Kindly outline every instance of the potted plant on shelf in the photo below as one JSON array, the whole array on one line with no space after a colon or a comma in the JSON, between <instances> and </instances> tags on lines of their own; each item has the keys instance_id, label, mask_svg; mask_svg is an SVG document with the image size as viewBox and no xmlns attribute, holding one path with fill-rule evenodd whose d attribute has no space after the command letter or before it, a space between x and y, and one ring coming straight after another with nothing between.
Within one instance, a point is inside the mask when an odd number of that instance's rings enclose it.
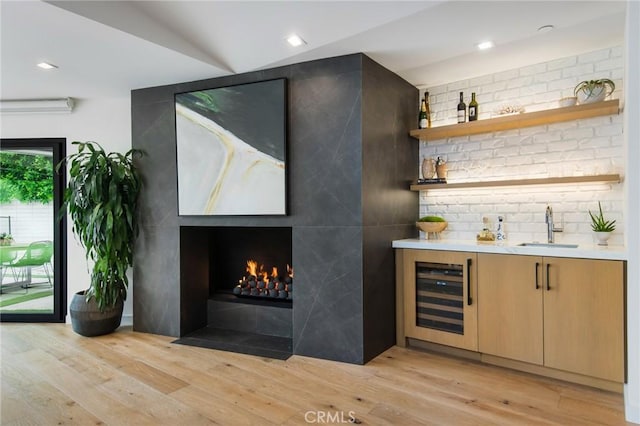
<instances>
[{"instance_id":1,"label":"potted plant on shelf","mask_svg":"<svg viewBox=\"0 0 640 426\"><path fill-rule=\"evenodd\" d=\"M615 84L611 79L603 79L582 81L575 87L574 92L579 104L585 104L602 101L615 90Z\"/></svg>"},{"instance_id":2,"label":"potted plant on shelf","mask_svg":"<svg viewBox=\"0 0 640 426\"><path fill-rule=\"evenodd\" d=\"M589 214L591 218L592 222L591 226L596 235L598 241L598 245L602 245L604 246L608 245L608 240L611 234L615 229L615 220L609 221L604 219L603 213L600 202L598 202L599 208L599 212L594 215L589 209Z\"/></svg>"},{"instance_id":3,"label":"potted plant on shelf","mask_svg":"<svg viewBox=\"0 0 640 426\"><path fill-rule=\"evenodd\" d=\"M132 149L123 154L112 152L107 154L101 146L94 142L76 142L72 142L79 147L77 153L68 156L57 165L58 170L65 161L69 164L69 181L64 193L63 211L68 212L73 224L73 231L85 250L87 259L92 261L91 281L88 289L75 294L70 305L70 314L73 330L83 336L94 336L111 333L120 326L124 301L127 295L128 279L126 274L133 261L133 244L138 232L136 211L138 194L141 186L141 180L133 161L134 156L140 155L141 151Z\"/></svg>"}]
</instances>

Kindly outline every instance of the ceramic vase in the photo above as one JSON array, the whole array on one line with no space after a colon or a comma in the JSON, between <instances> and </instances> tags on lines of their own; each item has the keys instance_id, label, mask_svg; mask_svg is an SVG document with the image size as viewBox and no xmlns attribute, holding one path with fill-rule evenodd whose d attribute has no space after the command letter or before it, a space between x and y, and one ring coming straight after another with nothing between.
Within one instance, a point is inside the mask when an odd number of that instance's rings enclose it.
<instances>
[{"instance_id":1,"label":"ceramic vase","mask_svg":"<svg viewBox=\"0 0 640 426\"><path fill-rule=\"evenodd\" d=\"M611 232L595 232L596 238L598 242L597 243L597 244L602 246L606 246L608 245L608 241L611 235Z\"/></svg>"}]
</instances>

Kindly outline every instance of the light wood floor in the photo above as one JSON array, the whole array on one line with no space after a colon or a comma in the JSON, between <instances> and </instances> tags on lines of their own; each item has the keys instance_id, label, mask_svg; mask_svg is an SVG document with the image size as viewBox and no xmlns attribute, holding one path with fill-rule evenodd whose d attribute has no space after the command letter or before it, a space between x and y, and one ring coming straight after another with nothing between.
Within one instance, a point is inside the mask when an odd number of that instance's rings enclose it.
<instances>
[{"instance_id":1,"label":"light wood floor","mask_svg":"<svg viewBox=\"0 0 640 426\"><path fill-rule=\"evenodd\" d=\"M234 425L305 424L305 412L310 425L350 420L350 413L362 424L434 425L529 425L546 424L569 425L624 425L623 396L491 366L397 347L393 347L365 366L359 366L295 356L283 361L171 344L172 338L134 332L126 328L108 336L84 338L75 334L67 324L2 324L0 328L1 356L1 409L0 422L3 426L18 425L106 424L111 425L192 425L209 424Z\"/></svg>"}]
</instances>

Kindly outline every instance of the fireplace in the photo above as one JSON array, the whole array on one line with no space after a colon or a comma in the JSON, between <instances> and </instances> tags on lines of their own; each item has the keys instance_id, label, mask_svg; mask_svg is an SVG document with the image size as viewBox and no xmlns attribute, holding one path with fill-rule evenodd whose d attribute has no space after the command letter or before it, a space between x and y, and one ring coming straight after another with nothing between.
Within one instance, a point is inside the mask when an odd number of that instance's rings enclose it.
<instances>
[{"instance_id":1,"label":"fireplace","mask_svg":"<svg viewBox=\"0 0 640 426\"><path fill-rule=\"evenodd\" d=\"M291 303L293 297L291 231L291 227L212 227L206 229L209 236L209 262L210 266L209 281L210 296L214 298L249 303L259 301L267 303L278 301Z\"/></svg>"},{"instance_id":2,"label":"fireplace","mask_svg":"<svg viewBox=\"0 0 640 426\"><path fill-rule=\"evenodd\" d=\"M292 232L291 227L185 226L180 228L181 250L181 276L185 287L203 287L199 283L206 282L209 297L206 301L206 313L202 310L202 322L205 326L181 338L178 342L193 345L285 359L292 354L292 311L293 305Z\"/></svg>"}]
</instances>

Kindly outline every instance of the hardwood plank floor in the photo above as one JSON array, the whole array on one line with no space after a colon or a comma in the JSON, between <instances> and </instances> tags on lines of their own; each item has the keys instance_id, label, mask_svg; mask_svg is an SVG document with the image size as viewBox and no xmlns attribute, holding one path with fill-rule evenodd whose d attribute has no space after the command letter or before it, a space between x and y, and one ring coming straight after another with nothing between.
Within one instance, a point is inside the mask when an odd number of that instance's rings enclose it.
<instances>
[{"instance_id":1,"label":"hardwood plank floor","mask_svg":"<svg viewBox=\"0 0 640 426\"><path fill-rule=\"evenodd\" d=\"M1 363L1 390L0 421L1 425L206 425L285 425L347 423L355 416L357 423L375 425L624 425L623 395L612 393L446 356L393 347L365 366L360 366L296 356L284 361L173 344L173 338L133 332L125 327L110 335L86 339L74 333L68 324L1 324L0 329Z\"/></svg>"}]
</instances>

